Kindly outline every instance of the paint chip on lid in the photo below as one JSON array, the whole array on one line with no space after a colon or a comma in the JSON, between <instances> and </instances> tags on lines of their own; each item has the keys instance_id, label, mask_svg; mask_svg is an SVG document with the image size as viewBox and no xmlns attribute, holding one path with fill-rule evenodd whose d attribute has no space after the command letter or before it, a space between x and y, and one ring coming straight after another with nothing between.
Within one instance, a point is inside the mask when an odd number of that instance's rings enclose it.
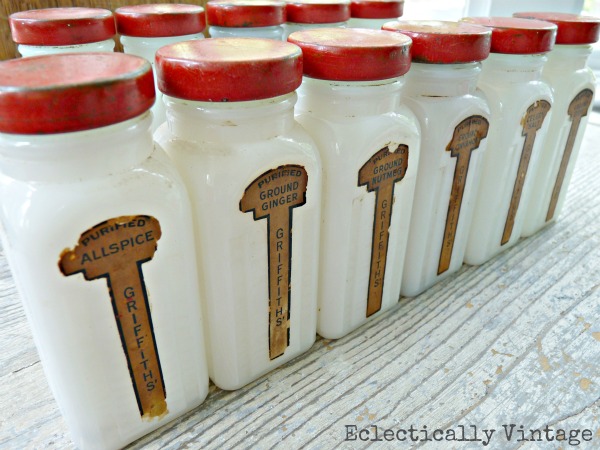
<instances>
[{"instance_id":1,"label":"paint chip on lid","mask_svg":"<svg viewBox=\"0 0 600 450\"><path fill-rule=\"evenodd\" d=\"M138 37L153 37L180 36L200 33L206 28L205 10L200 6L188 4L146 4L121 7L115 10L115 15L118 32L123 35Z\"/></svg>"},{"instance_id":2,"label":"paint chip on lid","mask_svg":"<svg viewBox=\"0 0 600 450\"><path fill-rule=\"evenodd\" d=\"M212 38L208 39L183 42L162 47L156 52L156 65L159 89L169 96L191 100L214 102L245 101L266 99L290 93L299 87L302 77L302 51L296 46L289 43L269 39L251 38Z\"/></svg>"},{"instance_id":3,"label":"paint chip on lid","mask_svg":"<svg viewBox=\"0 0 600 450\"><path fill-rule=\"evenodd\" d=\"M400 20L383 24L382 30L397 32L407 35L413 40L412 53L413 62L439 64L455 64L475 62L483 60L489 56L491 39L491 31L484 27L461 22L417 20L411 21Z\"/></svg>"},{"instance_id":4,"label":"paint chip on lid","mask_svg":"<svg viewBox=\"0 0 600 450\"><path fill-rule=\"evenodd\" d=\"M351 0L351 17L355 18L372 19L392 19L397 18L403 15L404 0Z\"/></svg>"},{"instance_id":5,"label":"paint chip on lid","mask_svg":"<svg viewBox=\"0 0 600 450\"><path fill-rule=\"evenodd\" d=\"M64 8L53 8L41 9L18 12L10 15L9 20L13 41L18 44L40 46L56 46L75 45L101 41L113 38L116 33L115 19L112 12L107 9L75 7L68 7Z\"/></svg>"},{"instance_id":6,"label":"paint chip on lid","mask_svg":"<svg viewBox=\"0 0 600 450\"><path fill-rule=\"evenodd\" d=\"M600 37L600 18L595 17L564 13L540 12L520 12L512 15L515 17L542 20L557 25L558 29L555 43L563 45L572 45L591 44L597 42Z\"/></svg>"},{"instance_id":7,"label":"paint chip on lid","mask_svg":"<svg viewBox=\"0 0 600 450\"><path fill-rule=\"evenodd\" d=\"M348 21L350 17L350 0L289 0L286 5L287 22L294 23L312 24L319 23L336 23Z\"/></svg>"},{"instance_id":8,"label":"paint chip on lid","mask_svg":"<svg viewBox=\"0 0 600 450\"><path fill-rule=\"evenodd\" d=\"M126 54L125 53L70 53L22 58L0 62L0 132L22 134L46 134L71 132L91 129L118 123L135 117L145 112L153 105L155 98L153 74L150 64L142 58Z\"/></svg>"},{"instance_id":9,"label":"paint chip on lid","mask_svg":"<svg viewBox=\"0 0 600 450\"><path fill-rule=\"evenodd\" d=\"M211 0L206 3L206 12L208 23L212 26L238 28L261 27L281 25L286 22L285 2L276 0Z\"/></svg>"},{"instance_id":10,"label":"paint chip on lid","mask_svg":"<svg viewBox=\"0 0 600 450\"><path fill-rule=\"evenodd\" d=\"M409 69L411 61L410 51L411 39L405 35L378 30L347 28L321 28L295 32L288 37L288 41L302 48L304 60L304 74L309 77L321 79L343 81L365 81L389 79L404 75Z\"/></svg>"},{"instance_id":11,"label":"paint chip on lid","mask_svg":"<svg viewBox=\"0 0 600 450\"><path fill-rule=\"evenodd\" d=\"M552 49L555 41L557 30L557 26L552 23L543 21L527 19L507 17L470 17L462 19L462 21L473 24L481 25L490 28L492 32L491 52L505 54L535 54L546 53Z\"/></svg>"}]
</instances>

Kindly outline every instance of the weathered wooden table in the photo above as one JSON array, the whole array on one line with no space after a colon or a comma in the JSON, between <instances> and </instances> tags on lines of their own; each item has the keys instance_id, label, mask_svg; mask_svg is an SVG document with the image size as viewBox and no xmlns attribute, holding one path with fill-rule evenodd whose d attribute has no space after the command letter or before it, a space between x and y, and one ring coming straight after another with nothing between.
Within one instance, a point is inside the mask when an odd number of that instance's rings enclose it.
<instances>
[{"instance_id":1,"label":"weathered wooden table","mask_svg":"<svg viewBox=\"0 0 600 450\"><path fill-rule=\"evenodd\" d=\"M318 340L308 353L237 392L224 392L212 386L204 405L133 444L134 449L321 448L436 448L491 448L495 449L600 448L600 113L592 115L562 216L557 223L480 267L463 267L459 274L413 299L402 299L395 309L339 341ZM68 433L47 385L5 258L0 254L0 449L72 448ZM520 441L522 425L527 438L533 428L535 442ZM482 441L458 441L463 438Z\"/></svg>"}]
</instances>

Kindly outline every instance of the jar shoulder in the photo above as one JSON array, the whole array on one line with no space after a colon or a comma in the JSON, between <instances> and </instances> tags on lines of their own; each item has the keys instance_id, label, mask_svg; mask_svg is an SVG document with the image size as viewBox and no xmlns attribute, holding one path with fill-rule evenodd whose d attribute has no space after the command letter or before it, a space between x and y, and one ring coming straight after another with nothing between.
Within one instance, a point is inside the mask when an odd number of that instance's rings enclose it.
<instances>
[{"instance_id":1,"label":"jar shoulder","mask_svg":"<svg viewBox=\"0 0 600 450\"><path fill-rule=\"evenodd\" d=\"M596 78L592 70L587 67L573 72L567 72L559 70L551 70L543 72L543 80L551 86L553 93L555 97L564 96L568 97L573 96L585 89L589 89L595 92Z\"/></svg>"},{"instance_id":2,"label":"jar shoulder","mask_svg":"<svg viewBox=\"0 0 600 450\"><path fill-rule=\"evenodd\" d=\"M502 123L503 117L512 116L520 118L525 114L529 107L540 100L544 100L553 105L555 100L554 92L548 83L543 80L534 80L526 83L519 83L500 85L482 81L480 87L486 97L491 113L493 122Z\"/></svg>"},{"instance_id":3,"label":"jar shoulder","mask_svg":"<svg viewBox=\"0 0 600 450\"><path fill-rule=\"evenodd\" d=\"M236 167L246 167L250 165L260 165L263 161L276 160L302 160L319 166L320 162L316 144L310 135L297 121L283 133L274 135L268 139L234 140L228 141L224 139L208 141L196 140L188 140L175 136L165 124L159 128L154 136L156 142L168 155L175 163L177 167L181 170L181 162L186 161L190 164L199 166L205 164L213 166L221 166L225 165L231 168ZM202 171L202 167L197 167Z\"/></svg>"},{"instance_id":4,"label":"jar shoulder","mask_svg":"<svg viewBox=\"0 0 600 450\"><path fill-rule=\"evenodd\" d=\"M476 89L471 93L460 96L436 97L420 96L408 94L403 94L401 98L402 102L413 112L418 122L421 132L423 138L431 135L430 129L434 129L438 131L435 135L439 135L442 128L446 126L454 126L466 118L472 116L481 116L490 121L491 112L488 97L484 91L480 89Z\"/></svg>"},{"instance_id":5,"label":"jar shoulder","mask_svg":"<svg viewBox=\"0 0 600 450\"><path fill-rule=\"evenodd\" d=\"M157 214L163 216L170 214L187 214L188 202L184 185L175 168L164 153L158 149L139 165L118 173L86 180L32 182L25 180L18 180L0 174L0 217L5 227L13 227L16 232L43 229L50 227L60 228L64 223L101 221L121 215L142 214Z\"/></svg>"},{"instance_id":6,"label":"jar shoulder","mask_svg":"<svg viewBox=\"0 0 600 450\"><path fill-rule=\"evenodd\" d=\"M408 145L413 151L418 153L420 138L420 128L416 116L406 107L402 107L401 112L393 111L385 114L362 117L348 117L344 118L323 116L306 112L299 115L297 119L314 139L324 161L334 162L338 158L342 159L346 166L356 159L356 163L364 163L364 159L370 157L375 152L390 143Z\"/></svg>"},{"instance_id":7,"label":"jar shoulder","mask_svg":"<svg viewBox=\"0 0 600 450\"><path fill-rule=\"evenodd\" d=\"M505 98L511 98L516 101L520 100L526 102L531 98L547 98L552 99L553 95L550 83L542 77L538 79L519 82L511 82L499 83L492 79L481 79L478 85L478 87L484 94L490 103L498 96L502 96Z\"/></svg>"}]
</instances>

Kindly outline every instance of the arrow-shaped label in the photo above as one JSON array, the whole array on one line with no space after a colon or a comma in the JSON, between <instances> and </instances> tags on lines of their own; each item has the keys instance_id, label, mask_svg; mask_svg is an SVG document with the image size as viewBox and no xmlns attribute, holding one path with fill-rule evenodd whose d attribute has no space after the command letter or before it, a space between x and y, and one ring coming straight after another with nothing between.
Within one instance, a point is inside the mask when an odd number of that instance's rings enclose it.
<instances>
[{"instance_id":1,"label":"arrow-shaped label","mask_svg":"<svg viewBox=\"0 0 600 450\"><path fill-rule=\"evenodd\" d=\"M510 239L521 198L526 176L531 158L533 148L538 131L543 125L545 118L551 107L550 103L544 100L538 100L528 108L526 113L521 122L523 127L522 134L525 138L514 186L504 230L501 241L501 245L506 244Z\"/></svg>"},{"instance_id":2,"label":"arrow-shaped label","mask_svg":"<svg viewBox=\"0 0 600 450\"><path fill-rule=\"evenodd\" d=\"M475 115L465 119L455 127L452 139L446 148L452 157L457 158L454 174L445 227L438 268L438 275L448 270L450 266L452 254L468 172L472 151L479 148L481 140L487 137L489 123L483 116Z\"/></svg>"},{"instance_id":3,"label":"arrow-shaped label","mask_svg":"<svg viewBox=\"0 0 600 450\"><path fill-rule=\"evenodd\" d=\"M159 221L152 217L139 215L119 217L101 223L84 232L73 250L66 249L60 256L59 269L66 276L82 273L86 280L106 279L116 321L141 416L145 418L158 417L167 413L166 392L152 323L151 312L141 266L153 258L161 232Z\"/></svg>"},{"instance_id":4,"label":"arrow-shaped label","mask_svg":"<svg viewBox=\"0 0 600 450\"><path fill-rule=\"evenodd\" d=\"M394 189L395 183L400 181L404 178L408 165L408 146L400 144L392 153L387 145L372 156L362 167L359 172L358 186L366 186L368 192L375 192L376 197L374 214L370 272L366 316L368 317L380 310L381 308L389 239L389 231L392 213Z\"/></svg>"},{"instance_id":5,"label":"arrow-shaped label","mask_svg":"<svg viewBox=\"0 0 600 450\"><path fill-rule=\"evenodd\" d=\"M564 181L566 172L571 156L582 118L588 114L589 107L593 99L594 95L593 91L589 89L585 89L578 94L571 102L568 109L568 114L571 119L571 125L568 137L553 190L546 218L546 221L550 221L554 216L557 204Z\"/></svg>"},{"instance_id":6,"label":"arrow-shaped label","mask_svg":"<svg viewBox=\"0 0 600 450\"><path fill-rule=\"evenodd\" d=\"M267 218L268 273L269 283L269 355L271 359L281 356L289 345L290 309L291 295L290 291L291 283L292 253L292 229L293 209L305 204L308 178L306 171L302 166L294 165L285 165L268 171L257 178L247 187L240 203L240 211L245 212L253 212L254 221Z\"/></svg>"}]
</instances>

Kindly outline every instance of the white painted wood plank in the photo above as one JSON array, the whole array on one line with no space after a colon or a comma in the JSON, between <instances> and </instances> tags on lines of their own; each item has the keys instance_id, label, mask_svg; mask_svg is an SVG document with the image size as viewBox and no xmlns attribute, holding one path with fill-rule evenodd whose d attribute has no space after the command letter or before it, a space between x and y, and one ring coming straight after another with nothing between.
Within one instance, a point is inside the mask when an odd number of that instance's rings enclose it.
<instances>
[{"instance_id":1,"label":"white painted wood plank","mask_svg":"<svg viewBox=\"0 0 600 450\"><path fill-rule=\"evenodd\" d=\"M570 448L563 442L508 442L502 434L502 425L512 423L530 428L549 426L569 429L588 428L594 432L594 440L577 448L600 448L600 151L600 114L593 114L560 221L480 267L468 267L414 299L402 299L396 308L339 341L319 340L308 353L238 391L224 392L212 386L208 399L201 407L129 446L134 449L315 448L411 448L400 442L344 442L347 425L363 428L371 425L396 430L410 426L451 429L475 424L480 429L497 429L487 449ZM72 448L65 425L50 394L4 256L0 257L0 448ZM481 444L425 442L423 449L482 448Z\"/></svg>"}]
</instances>

